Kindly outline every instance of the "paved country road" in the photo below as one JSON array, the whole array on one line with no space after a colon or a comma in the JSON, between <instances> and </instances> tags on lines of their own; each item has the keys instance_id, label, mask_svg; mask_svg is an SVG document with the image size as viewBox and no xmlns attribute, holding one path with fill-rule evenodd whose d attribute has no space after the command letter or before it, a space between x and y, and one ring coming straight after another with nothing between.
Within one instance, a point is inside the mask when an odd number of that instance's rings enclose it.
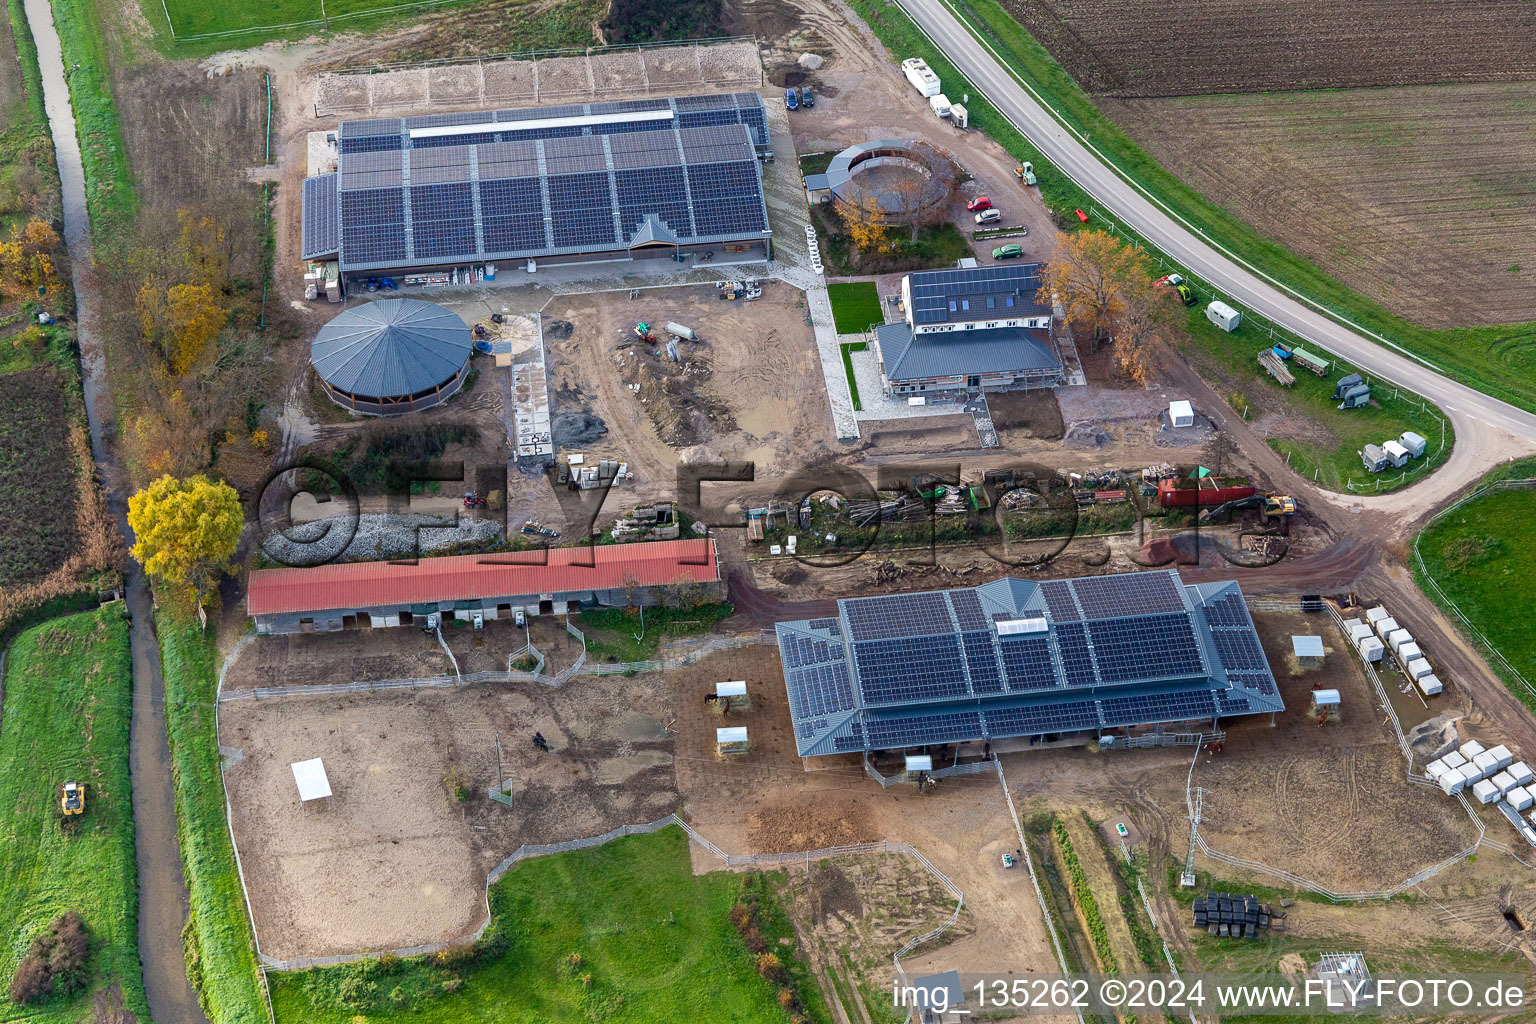
<instances>
[{"instance_id":1,"label":"paved country road","mask_svg":"<svg viewBox=\"0 0 1536 1024\"><path fill-rule=\"evenodd\" d=\"M148 1006L155 1024L208 1024L186 973L181 933L188 907L173 798L171 764L164 713L164 690L149 587L137 563L131 561L126 577L126 603L130 615L133 688L130 740L130 766L139 896L139 949ZM59 39L48 0L25 0L25 13L38 53L46 109L60 174L65 243L70 257L81 351L82 380L93 456L112 511L128 544L133 542L126 520L127 480L107 441L115 418L100 334L100 299L92 266L91 233L82 160Z\"/></svg>"},{"instance_id":2,"label":"paved country road","mask_svg":"<svg viewBox=\"0 0 1536 1024\"><path fill-rule=\"evenodd\" d=\"M1430 491L1443 496L1475 480L1482 470L1511 454L1509 440L1498 436L1499 430L1522 442L1517 448L1536 448L1536 415L1481 393L1384 344L1352 330L1323 315L1265 278L1262 269L1238 262L1137 189L1069 129L1063 127L1006 66L993 49L968 31L944 0L896 0L962 73L1053 163L1063 170L1101 205L1177 261L1227 294L1239 305L1255 311L1360 368L1370 377L1388 380L1428 398L1448 414L1459 438L1451 461L1424 481L1395 496L1376 498L1341 496L1339 500L1352 504L1400 503L1409 492Z\"/></svg>"}]
</instances>

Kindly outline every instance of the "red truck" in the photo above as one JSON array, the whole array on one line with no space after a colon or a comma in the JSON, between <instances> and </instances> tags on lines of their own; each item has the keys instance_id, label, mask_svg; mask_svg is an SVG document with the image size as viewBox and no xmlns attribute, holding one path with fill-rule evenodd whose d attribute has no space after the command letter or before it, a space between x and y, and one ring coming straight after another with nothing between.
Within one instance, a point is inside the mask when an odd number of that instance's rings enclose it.
<instances>
[{"instance_id":1,"label":"red truck","mask_svg":"<svg viewBox=\"0 0 1536 1024\"><path fill-rule=\"evenodd\" d=\"M1165 508L1174 507L1213 506L1253 495L1256 489L1250 484L1242 483L1238 478L1217 478L1208 476L1200 479L1162 479L1158 485L1158 497L1160 505Z\"/></svg>"}]
</instances>

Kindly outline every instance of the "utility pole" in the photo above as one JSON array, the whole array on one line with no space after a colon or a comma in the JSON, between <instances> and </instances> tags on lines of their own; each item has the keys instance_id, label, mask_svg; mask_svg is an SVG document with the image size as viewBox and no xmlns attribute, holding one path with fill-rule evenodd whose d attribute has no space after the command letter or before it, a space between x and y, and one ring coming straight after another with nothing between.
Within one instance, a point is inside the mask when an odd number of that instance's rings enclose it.
<instances>
[{"instance_id":1,"label":"utility pole","mask_svg":"<svg viewBox=\"0 0 1536 1024\"><path fill-rule=\"evenodd\" d=\"M495 734L495 739L497 758L497 775L496 788L497 792L501 792L503 781L501 751L499 736L499 730Z\"/></svg>"}]
</instances>

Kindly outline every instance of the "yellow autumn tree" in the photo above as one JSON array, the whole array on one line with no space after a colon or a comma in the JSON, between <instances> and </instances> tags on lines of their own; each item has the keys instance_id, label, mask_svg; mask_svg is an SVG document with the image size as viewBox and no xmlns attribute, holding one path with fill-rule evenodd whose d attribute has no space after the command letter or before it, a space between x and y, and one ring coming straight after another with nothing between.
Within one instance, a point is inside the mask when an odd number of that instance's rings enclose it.
<instances>
[{"instance_id":1,"label":"yellow autumn tree","mask_svg":"<svg viewBox=\"0 0 1536 1024\"><path fill-rule=\"evenodd\" d=\"M213 287L206 283L165 285L152 277L144 283L137 296L137 308L145 339L161 353L170 372L179 378L209 354L229 315Z\"/></svg>"},{"instance_id":2,"label":"yellow autumn tree","mask_svg":"<svg viewBox=\"0 0 1536 1024\"><path fill-rule=\"evenodd\" d=\"M1109 233L1091 230L1063 236L1043 268L1038 298L1048 305L1054 296L1063 306L1068 321L1090 332L1095 349L1123 323L1128 312L1128 293L1141 290L1150 280L1150 260L1140 248L1127 245Z\"/></svg>"},{"instance_id":3,"label":"yellow autumn tree","mask_svg":"<svg viewBox=\"0 0 1536 1024\"><path fill-rule=\"evenodd\" d=\"M5 293L18 296L35 294L38 289L51 289L59 285L54 255L61 245L59 236L47 222L35 218L15 227L9 240L0 244L0 287Z\"/></svg>"},{"instance_id":4,"label":"yellow autumn tree","mask_svg":"<svg viewBox=\"0 0 1536 1024\"><path fill-rule=\"evenodd\" d=\"M835 209L843 221L853 246L857 251L884 253L892 248L889 236L889 219L877 196L855 187L850 190L847 195L836 200Z\"/></svg>"},{"instance_id":5,"label":"yellow autumn tree","mask_svg":"<svg viewBox=\"0 0 1536 1024\"><path fill-rule=\"evenodd\" d=\"M210 214L199 215L183 208L177 214L181 229L181 243L184 265L194 275L196 282L209 286L212 290L222 292L228 285L228 262L226 238L223 226Z\"/></svg>"},{"instance_id":6,"label":"yellow autumn tree","mask_svg":"<svg viewBox=\"0 0 1536 1024\"><path fill-rule=\"evenodd\" d=\"M226 483L200 475L180 479L165 474L129 498L128 521L136 540L131 553L149 575L170 585L189 587L196 595L199 602L229 568L243 528L244 517L238 493Z\"/></svg>"}]
</instances>

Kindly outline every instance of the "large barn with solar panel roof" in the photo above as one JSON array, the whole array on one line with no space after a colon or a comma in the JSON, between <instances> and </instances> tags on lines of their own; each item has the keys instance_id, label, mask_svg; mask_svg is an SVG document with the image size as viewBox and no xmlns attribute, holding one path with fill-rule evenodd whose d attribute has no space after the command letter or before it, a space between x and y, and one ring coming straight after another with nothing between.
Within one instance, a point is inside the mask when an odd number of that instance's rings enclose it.
<instances>
[{"instance_id":1,"label":"large barn with solar panel roof","mask_svg":"<svg viewBox=\"0 0 1536 1024\"><path fill-rule=\"evenodd\" d=\"M777 635L798 752L803 757L902 749L941 744L989 743L1054 734L1089 733L1103 737L1145 726L1184 722L1211 724L1233 716L1282 712L1283 703L1237 582L1185 585L1174 570L1037 582L1010 577L972 588L840 600L837 617L777 623Z\"/></svg>"},{"instance_id":2,"label":"large barn with solar panel roof","mask_svg":"<svg viewBox=\"0 0 1536 1024\"><path fill-rule=\"evenodd\" d=\"M342 283L390 276L399 284L468 283L504 271L552 264L673 259L686 265L709 254L715 263L767 260L770 235L758 158L768 152L769 140L762 97L754 92L346 121L336 131L337 171L304 180L302 254L308 264L337 264Z\"/></svg>"}]
</instances>

